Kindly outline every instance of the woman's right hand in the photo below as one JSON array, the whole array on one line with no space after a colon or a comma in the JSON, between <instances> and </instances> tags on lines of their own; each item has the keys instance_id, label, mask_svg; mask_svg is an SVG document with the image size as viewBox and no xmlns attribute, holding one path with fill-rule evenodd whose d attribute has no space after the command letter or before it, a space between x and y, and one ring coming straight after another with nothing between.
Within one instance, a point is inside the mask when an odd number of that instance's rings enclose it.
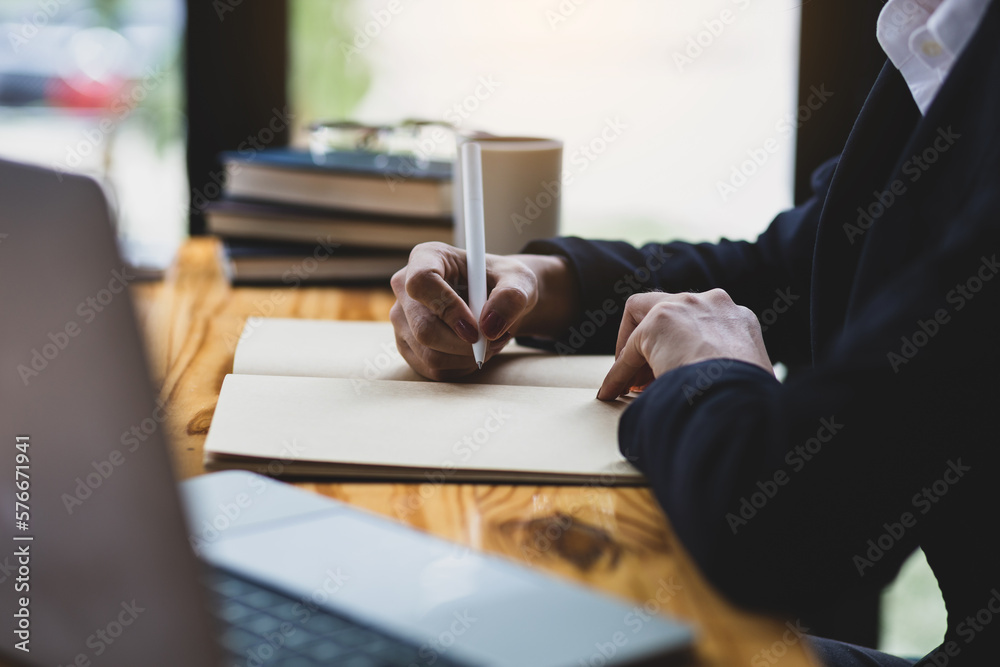
<instances>
[{"instance_id":1,"label":"woman's right hand","mask_svg":"<svg viewBox=\"0 0 1000 667\"><path fill-rule=\"evenodd\" d=\"M488 299L477 323L465 299L468 284L465 251L442 243L424 243L415 247L410 255L408 265L392 276L391 285L397 299L390 312L399 351L411 367L420 374L433 380L450 380L469 374L478 368L471 349L481 330L488 341L486 362L504 347L514 335L544 335L554 324L551 315L558 315L566 306L564 302L550 313L536 312L540 297L540 271L546 284L561 282L546 279L551 271L562 271L568 280L568 266L563 258L540 255L486 255Z\"/></svg>"}]
</instances>

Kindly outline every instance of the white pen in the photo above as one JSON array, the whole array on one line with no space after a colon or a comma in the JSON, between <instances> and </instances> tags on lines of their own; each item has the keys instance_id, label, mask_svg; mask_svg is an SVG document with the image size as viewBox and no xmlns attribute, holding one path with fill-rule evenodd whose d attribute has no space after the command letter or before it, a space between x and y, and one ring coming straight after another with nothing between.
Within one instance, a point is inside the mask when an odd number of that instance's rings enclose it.
<instances>
[{"instance_id":1,"label":"white pen","mask_svg":"<svg viewBox=\"0 0 1000 667\"><path fill-rule=\"evenodd\" d=\"M485 254L485 227L483 197L481 146L474 142L466 142L461 145L461 165L467 262L469 304L478 329L483 307L487 298ZM473 345L474 356L480 370L485 360L486 341L480 329L478 339Z\"/></svg>"}]
</instances>

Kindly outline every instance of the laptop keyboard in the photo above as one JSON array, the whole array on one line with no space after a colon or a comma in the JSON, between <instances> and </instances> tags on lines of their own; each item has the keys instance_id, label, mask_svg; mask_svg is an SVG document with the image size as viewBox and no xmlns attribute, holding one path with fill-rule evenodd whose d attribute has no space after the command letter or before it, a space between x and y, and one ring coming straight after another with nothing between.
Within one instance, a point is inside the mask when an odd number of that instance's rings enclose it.
<instances>
[{"instance_id":1,"label":"laptop keyboard","mask_svg":"<svg viewBox=\"0 0 1000 667\"><path fill-rule=\"evenodd\" d=\"M335 665L339 667L385 667L394 666L417 667L431 664L442 667L450 667L459 665L427 647L422 652L419 647L315 606L310 601L289 597L221 570L213 569L206 575L206 583L214 598L213 612L220 622L221 630L219 640L224 651L226 667L292 667L319 665Z\"/></svg>"}]
</instances>

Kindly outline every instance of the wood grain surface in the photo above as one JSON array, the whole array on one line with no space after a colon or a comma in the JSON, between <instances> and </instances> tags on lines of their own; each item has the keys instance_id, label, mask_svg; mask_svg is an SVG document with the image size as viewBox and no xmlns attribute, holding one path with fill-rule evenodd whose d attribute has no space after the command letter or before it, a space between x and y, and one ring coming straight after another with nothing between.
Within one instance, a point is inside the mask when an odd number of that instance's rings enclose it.
<instances>
[{"instance_id":1,"label":"wood grain surface","mask_svg":"<svg viewBox=\"0 0 1000 667\"><path fill-rule=\"evenodd\" d=\"M692 622L698 634L694 664L716 666L815 665L799 637L788 630L783 620L752 615L734 608L709 587L675 537L664 514L648 489L589 486L533 486L452 484L432 481L422 484L344 483L307 483L300 486L398 520L457 543L457 547L488 551L598 589L635 604L638 619L645 613L669 613ZM186 478L203 473L202 450L224 376L231 371L235 345L248 317L284 317L357 320L386 320L394 298L388 288L231 288L220 270L215 239L189 240L164 281L134 285L132 291L140 324L147 339L151 365L169 413L168 424L178 477ZM595 643L609 640L616 631L631 632L623 617L622 627L608 628L607 637L594 637Z\"/></svg>"}]
</instances>

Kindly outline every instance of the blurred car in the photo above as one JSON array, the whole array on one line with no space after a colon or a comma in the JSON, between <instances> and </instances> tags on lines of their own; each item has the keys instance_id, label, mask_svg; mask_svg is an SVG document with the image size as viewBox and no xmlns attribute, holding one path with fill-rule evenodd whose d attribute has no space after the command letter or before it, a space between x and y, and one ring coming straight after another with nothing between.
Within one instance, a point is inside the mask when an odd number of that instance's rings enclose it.
<instances>
[{"instance_id":1,"label":"blurred car","mask_svg":"<svg viewBox=\"0 0 1000 667\"><path fill-rule=\"evenodd\" d=\"M120 2L114 26L109 28L107 18L93 9L91 2L69 0L42 5L38 3L16 3L0 8L0 34L7 38L0 41L0 106L41 106L82 109L108 109L127 92L131 84L143 77L152 65L162 60L165 47L176 39L180 17L179 3L172 0L157 2Z\"/></svg>"}]
</instances>

